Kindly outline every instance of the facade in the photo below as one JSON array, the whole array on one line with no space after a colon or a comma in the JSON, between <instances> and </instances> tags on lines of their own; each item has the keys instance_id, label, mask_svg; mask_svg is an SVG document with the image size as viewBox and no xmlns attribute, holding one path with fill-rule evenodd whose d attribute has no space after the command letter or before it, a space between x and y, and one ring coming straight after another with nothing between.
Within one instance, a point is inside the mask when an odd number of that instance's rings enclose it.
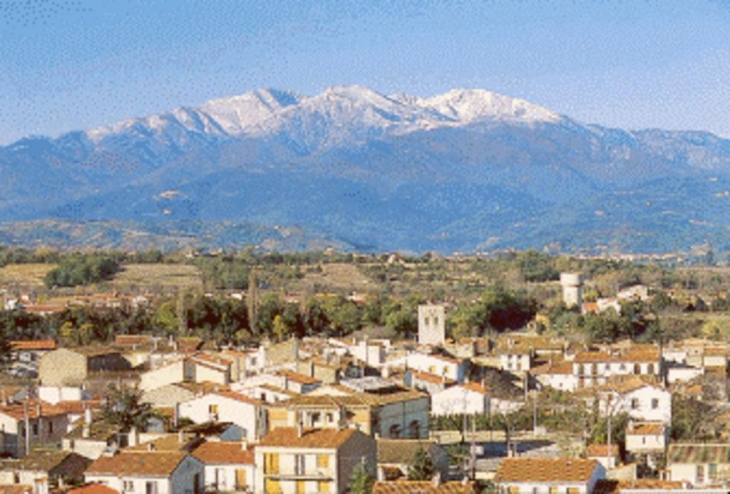
<instances>
[{"instance_id":1,"label":"facade","mask_svg":"<svg viewBox=\"0 0 730 494\"><path fill-rule=\"evenodd\" d=\"M497 488L501 492L512 494L532 494L536 492L542 492L576 494L592 494L598 481L605 478L605 468L595 460L575 458L504 458L499 465L494 481Z\"/></svg>"},{"instance_id":2,"label":"facade","mask_svg":"<svg viewBox=\"0 0 730 494\"><path fill-rule=\"evenodd\" d=\"M256 441L266 433L267 429L266 413L263 407L263 403L242 394L230 391L220 391L209 393L178 405L179 417L189 419L198 424L209 422L229 422L237 425L242 429L244 437L250 441Z\"/></svg>"},{"instance_id":3,"label":"facade","mask_svg":"<svg viewBox=\"0 0 730 494\"><path fill-rule=\"evenodd\" d=\"M206 442L197 447L191 454L204 465L205 490L215 492L244 491L253 492L255 484L255 475L256 469L255 465L254 448L245 442Z\"/></svg>"},{"instance_id":4,"label":"facade","mask_svg":"<svg viewBox=\"0 0 730 494\"><path fill-rule=\"evenodd\" d=\"M29 450L42 445L55 445L60 444L63 436L66 432L68 425L67 415L65 409L39 400L28 400L21 403L12 403L0 405L0 428L3 432L0 451L15 458L19 458L25 456Z\"/></svg>"},{"instance_id":5,"label":"facade","mask_svg":"<svg viewBox=\"0 0 730 494\"><path fill-rule=\"evenodd\" d=\"M490 414L490 399L488 387L482 384L473 382L454 386L443 391L433 394L431 398L431 411L433 415L475 414L486 415Z\"/></svg>"},{"instance_id":6,"label":"facade","mask_svg":"<svg viewBox=\"0 0 730 494\"><path fill-rule=\"evenodd\" d=\"M648 465L654 467L658 464L657 459L665 454L669 440L669 429L663 422L635 422L631 421L627 427L625 438L626 438L626 450L629 456L635 460L642 458L646 459Z\"/></svg>"},{"instance_id":7,"label":"facade","mask_svg":"<svg viewBox=\"0 0 730 494\"><path fill-rule=\"evenodd\" d=\"M582 308L582 292L584 279L582 274L574 273L561 273L560 278L563 292L563 302L567 308L575 307Z\"/></svg>"},{"instance_id":8,"label":"facade","mask_svg":"<svg viewBox=\"0 0 730 494\"><path fill-rule=\"evenodd\" d=\"M469 369L466 359L457 359L443 355L433 354L428 354L417 352L409 355L402 361L393 362L397 365L403 364L409 369L416 370L439 376L452 381L463 382Z\"/></svg>"},{"instance_id":9,"label":"facade","mask_svg":"<svg viewBox=\"0 0 730 494\"><path fill-rule=\"evenodd\" d=\"M255 492L290 494L301 493L345 493L352 473L356 466L363 462L374 469L376 462L377 450L375 440L368 436L353 429L310 429L296 427L274 429L255 448L256 467Z\"/></svg>"},{"instance_id":10,"label":"facade","mask_svg":"<svg viewBox=\"0 0 730 494\"><path fill-rule=\"evenodd\" d=\"M59 387L70 386L81 386L91 373L109 371L127 371L131 369L131 363L123 357L119 351L106 347L80 347L76 348L62 348L48 352L39 359L39 379L42 385Z\"/></svg>"},{"instance_id":11,"label":"facade","mask_svg":"<svg viewBox=\"0 0 730 494\"><path fill-rule=\"evenodd\" d=\"M666 467L668 472L669 480L688 482L696 486L703 486L726 482L730 477L730 445L726 444L673 444L669 446L666 461Z\"/></svg>"},{"instance_id":12,"label":"facade","mask_svg":"<svg viewBox=\"0 0 730 494\"><path fill-rule=\"evenodd\" d=\"M422 345L434 345L436 346L443 345L445 341L445 307L442 305L418 305L418 343Z\"/></svg>"},{"instance_id":13,"label":"facade","mask_svg":"<svg viewBox=\"0 0 730 494\"><path fill-rule=\"evenodd\" d=\"M603 416L625 412L633 419L639 421L671 423L672 412L671 393L660 386L649 384L635 378L610 386L604 387L599 398L599 411Z\"/></svg>"},{"instance_id":14,"label":"facade","mask_svg":"<svg viewBox=\"0 0 730 494\"><path fill-rule=\"evenodd\" d=\"M661 353L658 347L653 345L636 345L636 347L624 350L604 351L591 351L578 353L573 360L573 373L577 380L577 387L581 388L606 384L614 376L640 376L649 377L659 380L662 374L662 365Z\"/></svg>"}]
</instances>

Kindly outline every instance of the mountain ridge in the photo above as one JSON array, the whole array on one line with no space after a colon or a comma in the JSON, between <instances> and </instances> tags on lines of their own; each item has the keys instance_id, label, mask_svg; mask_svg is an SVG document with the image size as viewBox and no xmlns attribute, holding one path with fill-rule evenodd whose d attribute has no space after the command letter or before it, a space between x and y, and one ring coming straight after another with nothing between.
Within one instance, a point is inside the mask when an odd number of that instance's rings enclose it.
<instances>
[{"instance_id":1,"label":"mountain ridge","mask_svg":"<svg viewBox=\"0 0 730 494\"><path fill-rule=\"evenodd\" d=\"M275 89L257 89L241 95L211 100L195 108L185 107L51 138L40 136L25 138L0 148L0 221L157 221L224 221L263 225L289 225L333 239L346 238L342 245L379 250L437 250L445 252L521 247L601 250L610 247L629 251L646 248L660 252L710 242L730 251L727 195L730 172L730 141L703 131L627 130L582 123L544 107L482 89L456 89L426 99L406 94L384 95L364 86L334 86L313 96ZM616 200L622 195L665 206L658 211L631 200ZM577 211L573 225L564 221ZM603 215L593 214L598 205L605 210Z\"/></svg>"}]
</instances>

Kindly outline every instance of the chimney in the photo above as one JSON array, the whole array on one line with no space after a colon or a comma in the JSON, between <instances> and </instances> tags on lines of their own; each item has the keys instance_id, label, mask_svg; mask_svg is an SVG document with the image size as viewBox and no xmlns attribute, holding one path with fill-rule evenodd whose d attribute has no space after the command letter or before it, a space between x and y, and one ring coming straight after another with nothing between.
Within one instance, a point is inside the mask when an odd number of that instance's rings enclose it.
<instances>
[{"instance_id":1,"label":"chimney","mask_svg":"<svg viewBox=\"0 0 730 494\"><path fill-rule=\"evenodd\" d=\"M85 439L90 437L90 424L86 423L84 423L82 427L82 438L86 438Z\"/></svg>"},{"instance_id":2,"label":"chimney","mask_svg":"<svg viewBox=\"0 0 730 494\"><path fill-rule=\"evenodd\" d=\"M179 428L180 410L180 404L179 402L175 402L174 407L173 420L173 424L175 428Z\"/></svg>"},{"instance_id":3,"label":"chimney","mask_svg":"<svg viewBox=\"0 0 730 494\"><path fill-rule=\"evenodd\" d=\"M84 424L91 424L92 422L92 413L91 409L86 406L85 405L84 412Z\"/></svg>"},{"instance_id":4,"label":"chimney","mask_svg":"<svg viewBox=\"0 0 730 494\"><path fill-rule=\"evenodd\" d=\"M184 434L183 430L179 430L178 433L178 442L179 444L183 444L184 442Z\"/></svg>"},{"instance_id":5,"label":"chimney","mask_svg":"<svg viewBox=\"0 0 730 494\"><path fill-rule=\"evenodd\" d=\"M300 438L303 436L303 423L300 419L297 424L297 437Z\"/></svg>"},{"instance_id":6,"label":"chimney","mask_svg":"<svg viewBox=\"0 0 730 494\"><path fill-rule=\"evenodd\" d=\"M147 451L154 451L156 450L156 446L155 446L154 442L151 442L147 444Z\"/></svg>"},{"instance_id":7,"label":"chimney","mask_svg":"<svg viewBox=\"0 0 730 494\"><path fill-rule=\"evenodd\" d=\"M139 444L139 437L137 428L134 425L130 430L128 437L128 446L135 446Z\"/></svg>"},{"instance_id":8,"label":"chimney","mask_svg":"<svg viewBox=\"0 0 730 494\"><path fill-rule=\"evenodd\" d=\"M249 447L247 438L245 437L243 437L241 443L241 447L242 451L248 451Z\"/></svg>"}]
</instances>

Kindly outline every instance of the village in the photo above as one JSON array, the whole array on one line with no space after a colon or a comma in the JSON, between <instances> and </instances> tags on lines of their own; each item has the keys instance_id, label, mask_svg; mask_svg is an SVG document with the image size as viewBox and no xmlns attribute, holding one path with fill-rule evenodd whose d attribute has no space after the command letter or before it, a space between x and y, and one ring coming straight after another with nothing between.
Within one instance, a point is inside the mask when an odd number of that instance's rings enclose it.
<instances>
[{"instance_id":1,"label":"village","mask_svg":"<svg viewBox=\"0 0 730 494\"><path fill-rule=\"evenodd\" d=\"M405 340L323 336L292 337L248 347L218 347L198 336L116 335L112 344L63 345L53 339L13 340L7 373L17 380L3 385L0 418L0 491L41 494L49 492L98 493L248 492L261 493L411 493L538 492L553 493L726 492L730 476L730 443L721 442L730 431L730 409L727 405L728 344L703 338L641 343L623 340L608 344L584 344L539 332L540 321L532 320L522 330L455 340L447 337L448 304L426 303L417 306L417 338ZM620 309L620 300L649 300L651 291L643 285L627 287L610 300L583 301L583 275L564 272L560 277L564 306L584 313ZM85 304L146 304L143 297L98 296L85 298ZM5 301L39 313L60 309L20 299Z\"/></svg>"}]
</instances>

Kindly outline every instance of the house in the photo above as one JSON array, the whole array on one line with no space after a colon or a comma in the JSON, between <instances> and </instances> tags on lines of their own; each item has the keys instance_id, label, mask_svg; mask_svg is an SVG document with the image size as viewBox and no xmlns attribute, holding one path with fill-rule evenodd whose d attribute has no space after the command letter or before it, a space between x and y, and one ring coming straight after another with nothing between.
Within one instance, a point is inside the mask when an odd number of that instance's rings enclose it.
<instances>
[{"instance_id":1,"label":"house","mask_svg":"<svg viewBox=\"0 0 730 494\"><path fill-rule=\"evenodd\" d=\"M270 432L255 448L256 470L254 492L279 492L286 494L317 492L318 493L345 493L352 473L356 466L363 462L374 469L377 451L375 440L359 431L350 428L338 429L311 429L300 427L279 428Z\"/></svg>"},{"instance_id":2,"label":"house","mask_svg":"<svg viewBox=\"0 0 730 494\"><path fill-rule=\"evenodd\" d=\"M407 370L404 377L404 382L406 386L414 389L423 391L431 395L443 391L447 388L456 384L456 382L445 377L416 370Z\"/></svg>"},{"instance_id":3,"label":"house","mask_svg":"<svg viewBox=\"0 0 730 494\"><path fill-rule=\"evenodd\" d=\"M625 442L626 450L631 459L635 461L644 458L649 466L654 467L658 464L657 459L665 454L666 449L669 442L669 429L663 422L638 422L630 421L625 432Z\"/></svg>"},{"instance_id":4,"label":"house","mask_svg":"<svg viewBox=\"0 0 730 494\"><path fill-rule=\"evenodd\" d=\"M205 442L193 450L191 454L203 464L205 472L204 478L206 491L221 492L234 491L253 491L255 483L255 476L256 468L255 464L254 447L249 445L247 441L241 442Z\"/></svg>"},{"instance_id":5,"label":"house","mask_svg":"<svg viewBox=\"0 0 730 494\"><path fill-rule=\"evenodd\" d=\"M444 480L449 474L449 457L443 446L434 440L390 439L377 439L377 480L390 480L405 479L408 474L408 467L419 449L423 449L429 456L436 470Z\"/></svg>"},{"instance_id":6,"label":"house","mask_svg":"<svg viewBox=\"0 0 730 494\"><path fill-rule=\"evenodd\" d=\"M537 383L539 388L548 387L562 391L573 392L578 389L579 377L573 373L573 363L569 361L558 360L548 362L530 369L530 374Z\"/></svg>"},{"instance_id":7,"label":"house","mask_svg":"<svg viewBox=\"0 0 730 494\"><path fill-rule=\"evenodd\" d=\"M501 461L493 481L499 492L520 493L548 492L578 494L592 494L598 481L605 478L605 469L597 460L574 458L521 458L505 458Z\"/></svg>"},{"instance_id":8,"label":"house","mask_svg":"<svg viewBox=\"0 0 730 494\"><path fill-rule=\"evenodd\" d=\"M50 488L54 488L68 481L82 477L85 470L91 464L91 460L74 453L65 451L41 449L35 449L22 459L18 460L5 460L0 467L0 484L6 485L11 484L30 485L35 487L34 493L49 492Z\"/></svg>"},{"instance_id":9,"label":"house","mask_svg":"<svg viewBox=\"0 0 730 494\"><path fill-rule=\"evenodd\" d=\"M102 484L120 492L146 494L169 494L185 492L191 492L198 493L203 491L204 475L204 466L200 461L184 451L131 451L123 450L112 454L104 455L93 462L85 472L85 482L93 482Z\"/></svg>"},{"instance_id":10,"label":"house","mask_svg":"<svg viewBox=\"0 0 730 494\"><path fill-rule=\"evenodd\" d=\"M0 404L0 428L3 432L2 441L0 445L0 452L5 453L13 457L18 458L25 456L30 449L42 444L60 443L63 436L66 432L68 425L68 420L66 412L63 408L35 399L18 402Z\"/></svg>"},{"instance_id":11,"label":"house","mask_svg":"<svg viewBox=\"0 0 730 494\"><path fill-rule=\"evenodd\" d=\"M10 342L11 348L11 360L26 363L37 362L41 356L48 352L56 349L56 342L53 340L16 340Z\"/></svg>"},{"instance_id":12,"label":"house","mask_svg":"<svg viewBox=\"0 0 730 494\"><path fill-rule=\"evenodd\" d=\"M312 391L322 385L322 381L314 377L304 374L287 370L281 370L277 372L281 378L283 386L283 389L299 394L305 394Z\"/></svg>"},{"instance_id":13,"label":"house","mask_svg":"<svg viewBox=\"0 0 730 494\"><path fill-rule=\"evenodd\" d=\"M462 384L453 386L440 392L433 394L431 398L431 411L433 415L475 414L486 415L490 414L490 392L488 387L484 383L469 382Z\"/></svg>"},{"instance_id":14,"label":"house","mask_svg":"<svg viewBox=\"0 0 730 494\"><path fill-rule=\"evenodd\" d=\"M223 386L227 386L231 381L231 370L232 364L231 360L220 356L203 353L197 353L192 355L180 356L169 361L158 367L141 374L140 387L145 393L167 385L188 382L198 383L209 382Z\"/></svg>"},{"instance_id":15,"label":"house","mask_svg":"<svg viewBox=\"0 0 730 494\"><path fill-rule=\"evenodd\" d=\"M431 481L379 481L374 483L373 487L372 494L412 494L416 493L421 494L475 494L479 491L475 482L454 481L441 483L439 479L435 479Z\"/></svg>"},{"instance_id":16,"label":"house","mask_svg":"<svg viewBox=\"0 0 730 494\"><path fill-rule=\"evenodd\" d=\"M109 347L99 346L86 346L88 347L62 348L48 352L41 357L39 363L39 379L43 386L81 386L92 373L115 371L127 371L131 369L131 363L123 357L120 352Z\"/></svg>"},{"instance_id":17,"label":"house","mask_svg":"<svg viewBox=\"0 0 730 494\"><path fill-rule=\"evenodd\" d=\"M87 458L94 460L98 458L107 450L112 447L120 447L127 446L127 434L121 432L121 426L100 420L92 421L88 413L84 422L65 435L62 440L62 450L77 453Z\"/></svg>"},{"instance_id":18,"label":"house","mask_svg":"<svg viewBox=\"0 0 730 494\"><path fill-rule=\"evenodd\" d=\"M668 480L688 482L693 485L702 486L726 482L730 477L730 444L671 444L668 450L666 460L666 466L668 474Z\"/></svg>"},{"instance_id":19,"label":"house","mask_svg":"<svg viewBox=\"0 0 730 494\"><path fill-rule=\"evenodd\" d=\"M658 379L662 374L662 365L661 351L657 345L634 345L627 348L613 348L603 351L588 351L578 353L573 360L573 374L578 379L577 386L581 388L606 384L611 376L627 376L631 375L652 377Z\"/></svg>"},{"instance_id":20,"label":"house","mask_svg":"<svg viewBox=\"0 0 730 494\"><path fill-rule=\"evenodd\" d=\"M589 459L598 461L606 471L616 468L619 462L619 449L617 444L594 444L587 445L586 452L586 457Z\"/></svg>"},{"instance_id":21,"label":"house","mask_svg":"<svg viewBox=\"0 0 730 494\"><path fill-rule=\"evenodd\" d=\"M445 378L459 383L463 382L469 371L468 365L469 361L465 359L459 359L439 354L430 354L415 352L408 355L404 358L386 363L388 367L399 366L404 366L408 369L412 369L440 376L444 376Z\"/></svg>"},{"instance_id":22,"label":"house","mask_svg":"<svg viewBox=\"0 0 730 494\"><path fill-rule=\"evenodd\" d=\"M198 424L209 422L230 422L239 426L242 430L245 438L250 441L258 441L266 432L268 427L266 413L263 403L240 393L229 391L214 391L179 404L178 413L180 418L187 418Z\"/></svg>"},{"instance_id":23,"label":"house","mask_svg":"<svg viewBox=\"0 0 730 494\"><path fill-rule=\"evenodd\" d=\"M269 406L270 429L279 426L295 426L300 420L308 427L355 427L367 434L390 438L404 438L425 439L429 433L429 421L430 407L428 395L376 377L343 381L342 385L325 386L306 394Z\"/></svg>"},{"instance_id":24,"label":"house","mask_svg":"<svg viewBox=\"0 0 730 494\"><path fill-rule=\"evenodd\" d=\"M599 411L603 416L625 412L635 420L644 421L657 421L667 424L671 423L672 412L671 393L659 385L648 383L637 377L630 377L629 379L615 380L597 390L599 397Z\"/></svg>"}]
</instances>

